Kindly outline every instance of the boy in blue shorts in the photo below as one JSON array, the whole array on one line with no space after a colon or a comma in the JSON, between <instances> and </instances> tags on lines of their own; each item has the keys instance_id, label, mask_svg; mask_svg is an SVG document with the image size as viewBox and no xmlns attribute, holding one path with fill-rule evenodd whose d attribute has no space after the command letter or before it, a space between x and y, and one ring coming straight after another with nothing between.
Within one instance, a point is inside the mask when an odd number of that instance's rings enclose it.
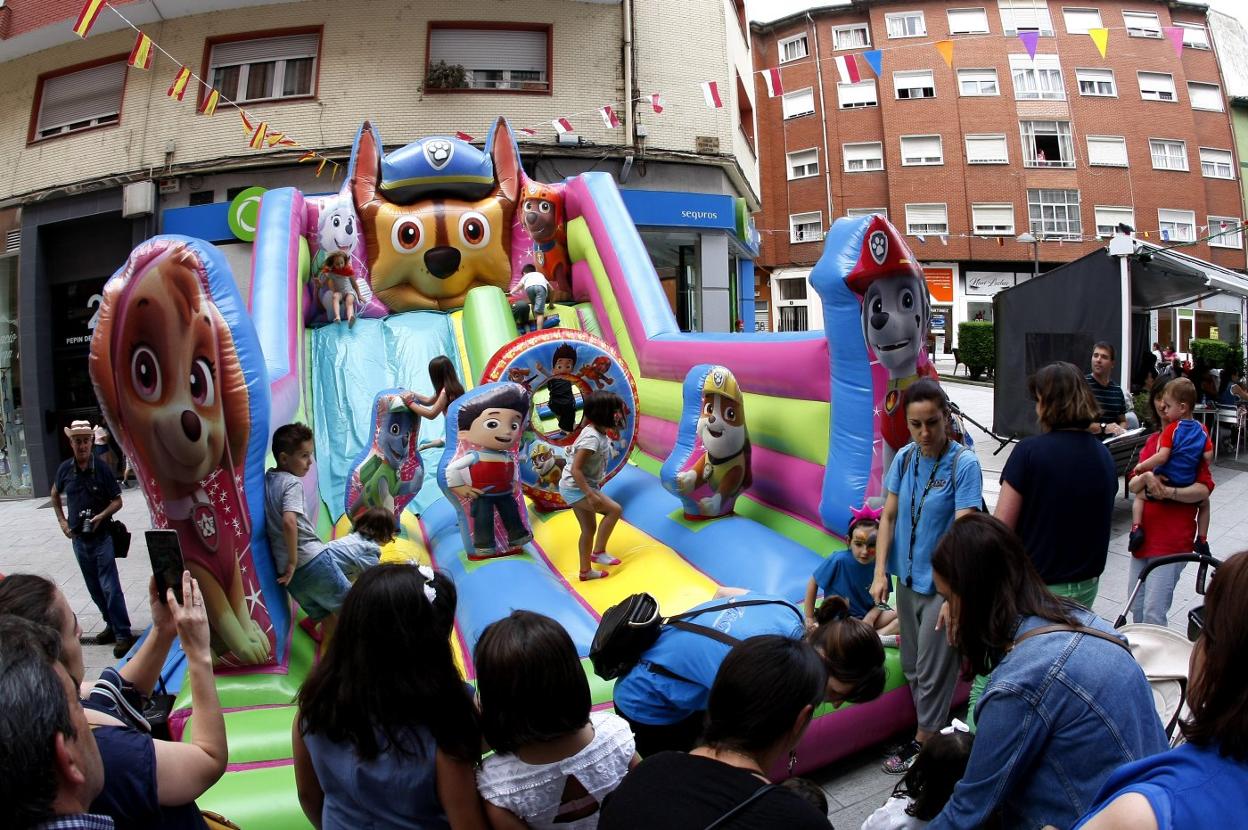
<instances>
[{"instance_id":1,"label":"boy in blue shorts","mask_svg":"<svg viewBox=\"0 0 1248 830\"><path fill-rule=\"evenodd\" d=\"M322 542L305 511L304 491L301 480L310 470L313 454L312 432L305 424L293 423L278 428L272 439L272 451L278 466L267 471L265 479L265 510L266 530L280 585L285 585L310 619L319 624L322 639L331 636L340 610L353 578L366 568L379 563L380 544L390 540L387 534L369 530L369 539L362 525L358 531L327 543ZM370 515L368 524L371 528L376 518Z\"/></svg>"},{"instance_id":2,"label":"boy in blue shorts","mask_svg":"<svg viewBox=\"0 0 1248 830\"><path fill-rule=\"evenodd\" d=\"M876 604L868 591L874 575L876 553L875 546L879 512L865 506L861 509L852 511L853 518L848 531L850 546L827 557L817 569L808 583L804 606L805 623L808 630L815 628L815 603L817 592L821 589L825 598L835 595L843 597L847 600L851 614L873 626L883 639L897 634L901 630L896 611L884 604Z\"/></svg>"}]
</instances>

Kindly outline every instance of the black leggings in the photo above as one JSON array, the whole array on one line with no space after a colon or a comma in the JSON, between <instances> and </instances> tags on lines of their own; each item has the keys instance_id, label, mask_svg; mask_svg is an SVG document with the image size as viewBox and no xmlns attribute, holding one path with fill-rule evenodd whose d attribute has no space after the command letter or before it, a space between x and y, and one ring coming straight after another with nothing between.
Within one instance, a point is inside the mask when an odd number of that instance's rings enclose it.
<instances>
[{"instance_id":1,"label":"black leggings","mask_svg":"<svg viewBox=\"0 0 1248 830\"><path fill-rule=\"evenodd\" d=\"M639 723L617 708L617 712L630 726L634 734L637 753L644 758L662 751L674 751L687 752L694 748L703 731L706 711L698 711L683 720L672 724L654 725Z\"/></svg>"}]
</instances>

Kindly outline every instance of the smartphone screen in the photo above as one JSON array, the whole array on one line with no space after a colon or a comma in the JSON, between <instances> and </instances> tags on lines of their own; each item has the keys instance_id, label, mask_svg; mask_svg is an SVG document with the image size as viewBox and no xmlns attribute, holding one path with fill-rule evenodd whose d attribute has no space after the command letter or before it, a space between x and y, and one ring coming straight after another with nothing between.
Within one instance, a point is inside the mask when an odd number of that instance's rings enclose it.
<instances>
[{"instance_id":1,"label":"smartphone screen","mask_svg":"<svg viewBox=\"0 0 1248 830\"><path fill-rule=\"evenodd\" d=\"M184 561L177 532L170 529L147 530L145 535L158 595L161 602L166 602L167 589L172 588L179 604L183 603L182 580Z\"/></svg>"}]
</instances>

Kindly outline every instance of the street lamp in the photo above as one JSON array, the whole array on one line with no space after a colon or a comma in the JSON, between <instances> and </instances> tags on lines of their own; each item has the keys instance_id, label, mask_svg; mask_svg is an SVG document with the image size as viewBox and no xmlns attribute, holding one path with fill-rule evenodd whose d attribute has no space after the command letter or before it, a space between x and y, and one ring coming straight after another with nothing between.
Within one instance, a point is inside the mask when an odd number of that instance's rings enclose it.
<instances>
[{"instance_id":1,"label":"street lamp","mask_svg":"<svg viewBox=\"0 0 1248 830\"><path fill-rule=\"evenodd\" d=\"M1039 240L1036 236L1029 232L1024 232L1016 237L1016 241L1020 243L1029 244L1033 245L1033 278L1038 277L1038 244Z\"/></svg>"}]
</instances>

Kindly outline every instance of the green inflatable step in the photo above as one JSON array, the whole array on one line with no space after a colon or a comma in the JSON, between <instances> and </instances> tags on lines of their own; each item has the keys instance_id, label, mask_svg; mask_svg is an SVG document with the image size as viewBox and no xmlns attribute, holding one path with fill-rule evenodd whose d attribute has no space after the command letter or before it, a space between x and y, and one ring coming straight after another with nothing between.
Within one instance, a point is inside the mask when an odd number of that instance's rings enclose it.
<instances>
[{"instance_id":1,"label":"green inflatable step","mask_svg":"<svg viewBox=\"0 0 1248 830\"><path fill-rule=\"evenodd\" d=\"M267 706L260 708L226 712L224 716L228 745L228 764L246 764L276 761L289 761L292 756L291 730L296 710L294 705L282 706ZM182 742L190 742L195 715L187 720Z\"/></svg>"},{"instance_id":2,"label":"green inflatable step","mask_svg":"<svg viewBox=\"0 0 1248 830\"><path fill-rule=\"evenodd\" d=\"M293 763L282 764L229 773L196 801L200 809L218 813L246 830L311 830L312 826L304 815L298 801Z\"/></svg>"}]
</instances>

